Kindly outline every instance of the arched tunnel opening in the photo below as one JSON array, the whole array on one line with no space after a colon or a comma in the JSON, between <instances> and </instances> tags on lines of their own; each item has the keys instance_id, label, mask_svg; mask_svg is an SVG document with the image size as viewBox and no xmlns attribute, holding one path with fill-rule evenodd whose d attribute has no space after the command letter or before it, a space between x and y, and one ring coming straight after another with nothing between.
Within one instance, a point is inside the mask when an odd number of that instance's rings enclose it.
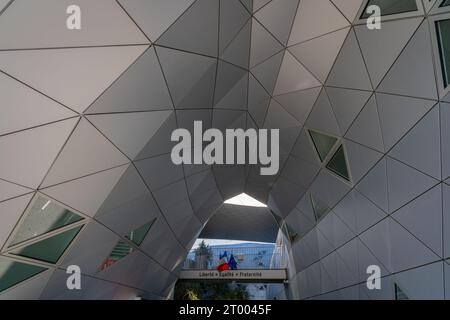
<instances>
[{"instance_id":1,"label":"arched tunnel opening","mask_svg":"<svg viewBox=\"0 0 450 320\"><path fill-rule=\"evenodd\" d=\"M219 300L223 299L260 300L286 299L288 292L288 268L289 262L288 249L289 243L278 222L266 205L243 193L226 201L207 222L186 258L178 281L174 289L174 298L178 300Z\"/></svg>"}]
</instances>

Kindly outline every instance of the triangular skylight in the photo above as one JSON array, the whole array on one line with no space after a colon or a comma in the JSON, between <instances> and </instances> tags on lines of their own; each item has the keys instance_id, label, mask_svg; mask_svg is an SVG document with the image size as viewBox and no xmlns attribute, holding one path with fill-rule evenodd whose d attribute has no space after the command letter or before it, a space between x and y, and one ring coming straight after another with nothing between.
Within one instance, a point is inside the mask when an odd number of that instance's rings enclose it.
<instances>
[{"instance_id":1,"label":"triangular skylight","mask_svg":"<svg viewBox=\"0 0 450 320\"><path fill-rule=\"evenodd\" d=\"M310 130L308 130L309 133L319 157L322 162L324 161L330 152L337 141L337 138L323 134Z\"/></svg>"},{"instance_id":2,"label":"triangular skylight","mask_svg":"<svg viewBox=\"0 0 450 320\"><path fill-rule=\"evenodd\" d=\"M0 292L1 292L11 287L32 277L48 269L47 268L19 262L0 257Z\"/></svg>"},{"instance_id":3,"label":"triangular skylight","mask_svg":"<svg viewBox=\"0 0 450 320\"><path fill-rule=\"evenodd\" d=\"M376 5L380 7L382 16L412 12L418 9L416 0L389 1L381 0L370 0L367 4L365 9L362 14L361 19L367 19L371 15L367 12L367 8L373 5Z\"/></svg>"},{"instance_id":4,"label":"triangular skylight","mask_svg":"<svg viewBox=\"0 0 450 320\"><path fill-rule=\"evenodd\" d=\"M12 254L24 257L46 262L56 264L60 258L77 235L83 226L79 226L69 230L24 247L15 250L11 252Z\"/></svg>"},{"instance_id":5,"label":"triangular skylight","mask_svg":"<svg viewBox=\"0 0 450 320\"><path fill-rule=\"evenodd\" d=\"M121 240L119 240L115 247L113 249L109 256L104 260L102 264L99 268L99 271L102 271L108 268L115 263L130 254L135 250L131 245Z\"/></svg>"},{"instance_id":6,"label":"triangular skylight","mask_svg":"<svg viewBox=\"0 0 450 320\"><path fill-rule=\"evenodd\" d=\"M347 165L347 162L343 147L342 145L341 145L332 157L328 163L326 167L333 172L348 181L350 181L349 172Z\"/></svg>"},{"instance_id":7,"label":"triangular skylight","mask_svg":"<svg viewBox=\"0 0 450 320\"><path fill-rule=\"evenodd\" d=\"M313 210L316 220L317 221L318 221L323 217L330 212L330 210L328 206L323 202L316 198L311 194L310 195L310 199Z\"/></svg>"},{"instance_id":8,"label":"triangular skylight","mask_svg":"<svg viewBox=\"0 0 450 320\"><path fill-rule=\"evenodd\" d=\"M232 198L225 201L224 203L227 204L237 205L241 206L256 207L267 207L266 205L262 203L250 196L244 193L241 194L236 196Z\"/></svg>"},{"instance_id":9,"label":"triangular skylight","mask_svg":"<svg viewBox=\"0 0 450 320\"><path fill-rule=\"evenodd\" d=\"M140 246L147 234L150 229L156 220L156 218L153 219L153 220L146 224L128 233L125 237L126 238L131 241L138 246Z\"/></svg>"},{"instance_id":10,"label":"triangular skylight","mask_svg":"<svg viewBox=\"0 0 450 320\"><path fill-rule=\"evenodd\" d=\"M100 272L108 268L115 263L135 251L134 247L128 243L122 240L119 240L116 245L113 249L110 254L103 262L100 266L98 271ZM157 219L155 218L149 222L142 226L130 232L124 237L134 243L136 246L140 246L147 235L149 231Z\"/></svg>"},{"instance_id":11,"label":"triangular skylight","mask_svg":"<svg viewBox=\"0 0 450 320\"><path fill-rule=\"evenodd\" d=\"M9 247L59 229L79 221L83 220L83 218L63 207L56 202L40 195L34 199L34 200L24 220L22 221L9 245Z\"/></svg>"},{"instance_id":12,"label":"triangular skylight","mask_svg":"<svg viewBox=\"0 0 450 320\"><path fill-rule=\"evenodd\" d=\"M408 296L405 293L396 283L395 285L395 300L409 300Z\"/></svg>"},{"instance_id":13,"label":"triangular skylight","mask_svg":"<svg viewBox=\"0 0 450 320\"><path fill-rule=\"evenodd\" d=\"M450 44L449 37L445 36L450 32L450 19L445 19L436 22L437 38L440 56L441 68L443 79L443 84L446 88L450 83L450 64L449 66L450 58ZM450 5L450 1L446 3L441 4L446 6Z\"/></svg>"}]
</instances>

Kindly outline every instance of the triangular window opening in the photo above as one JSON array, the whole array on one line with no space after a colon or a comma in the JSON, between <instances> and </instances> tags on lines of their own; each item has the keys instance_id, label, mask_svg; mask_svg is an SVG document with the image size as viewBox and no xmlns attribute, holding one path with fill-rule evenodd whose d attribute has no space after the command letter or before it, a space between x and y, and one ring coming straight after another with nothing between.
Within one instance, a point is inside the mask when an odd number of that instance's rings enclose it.
<instances>
[{"instance_id":1,"label":"triangular window opening","mask_svg":"<svg viewBox=\"0 0 450 320\"><path fill-rule=\"evenodd\" d=\"M346 157L344 151L343 145L341 145L332 157L326 166L326 168L333 172L334 173L348 181L350 181L349 170L348 170Z\"/></svg>"},{"instance_id":2,"label":"triangular window opening","mask_svg":"<svg viewBox=\"0 0 450 320\"><path fill-rule=\"evenodd\" d=\"M418 8L416 0L369 0L362 14L361 19L366 19L370 17L370 15L367 11L367 7L374 5L380 7L381 11L381 16L385 16L389 15L400 14L409 12L413 12L418 10Z\"/></svg>"},{"instance_id":3,"label":"triangular window opening","mask_svg":"<svg viewBox=\"0 0 450 320\"><path fill-rule=\"evenodd\" d=\"M337 142L337 138L320 133L317 132L312 130L308 130L310 136L320 160L322 162L325 160L336 143Z\"/></svg>"},{"instance_id":4,"label":"triangular window opening","mask_svg":"<svg viewBox=\"0 0 450 320\"><path fill-rule=\"evenodd\" d=\"M119 240L107 258L103 262L99 268L99 272L104 270L108 268L117 262L135 251L134 247L128 243L122 240ZM154 224L157 219L155 217L154 219L140 227L130 232L124 237L133 243L137 246L140 246Z\"/></svg>"},{"instance_id":5,"label":"triangular window opening","mask_svg":"<svg viewBox=\"0 0 450 320\"><path fill-rule=\"evenodd\" d=\"M50 199L40 195L38 195L34 200L27 213L25 219L21 222L16 231L13 238L9 244L10 247L57 230L83 220L83 217L69 210Z\"/></svg>"},{"instance_id":6,"label":"triangular window opening","mask_svg":"<svg viewBox=\"0 0 450 320\"><path fill-rule=\"evenodd\" d=\"M10 252L15 255L24 257L49 263L56 264L80 231L83 226L81 226L71 229L50 237L37 242L14 250L15 251Z\"/></svg>"},{"instance_id":7,"label":"triangular window opening","mask_svg":"<svg viewBox=\"0 0 450 320\"><path fill-rule=\"evenodd\" d=\"M156 220L156 218L153 219L153 220L146 224L132 231L124 237L131 241L138 246L140 246L143 241Z\"/></svg>"},{"instance_id":8,"label":"triangular window opening","mask_svg":"<svg viewBox=\"0 0 450 320\"><path fill-rule=\"evenodd\" d=\"M310 195L310 199L314 214L317 222L322 219L325 215L327 215L330 211L329 207L324 203L321 201L317 199L311 194Z\"/></svg>"},{"instance_id":9,"label":"triangular window opening","mask_svg":"<svg viewBox=\"0 0 450 320\"><path fill-rule=\"evenodd\" d=\"M118 261L130 254L134 251L134 248L127 243L121 240L119 240L115 247L113 249L110 254L105 260L99 268L99 271L102 271L108 268L114 264Z\"/></svg>"},{"instance_id":10,"label":"triangular window opening","mask_svg":"<svg viewBox=\"0 0 450 320\"><path fill-rule=\"evenodd\" d=\"M396 284L394 284L395 290L395 300L409 300L408 296L407 296L401 288Z\"/></svg>"},{"instance_id":11,"label":"triangular window opening","mask_svg":"<svg viewBox=\"0 0 450 320\"><path fill-rule=\"evenodd\" d=\"M10 288L43 272L47 270L47 268L10 260L0 256L0 292Z\"/></svg>"},{"instance_id":12,"label":"triangular window opening","mask_svg":"<svg viewBox=\"0 0 450 320\"><path fill-rule=\"evenodd\" d=\"M443 84L446 89L450 83L450 19L436 21L436 25L437 39L439 51L441 68L442 76L443 80ZM450 5L450 1L447 2L446 6Z\"/></svg>"},{"instance_id":13,"label":"triangular window opening","mask_svg":"<svg viewBox=\"0 0 450 320\"><path fill-rule=\"evenodd\" d=\"M439 7L443 7L450 6L450 0L443 0L441 4L440 3Z\"/></svg>"},{"instance_id":14,"label":"triangular window opening","mask_svg":"<svg viewBox=\"0 0 450 320\"><path fill-rule=\"evenodd\" d=\"M241 206L256 207L266 207L268 206L264 204L250 196L245 193L236 196L232 198L225 201L224 203L227 204L237 205Z\"/></svg>"}]
</instances>

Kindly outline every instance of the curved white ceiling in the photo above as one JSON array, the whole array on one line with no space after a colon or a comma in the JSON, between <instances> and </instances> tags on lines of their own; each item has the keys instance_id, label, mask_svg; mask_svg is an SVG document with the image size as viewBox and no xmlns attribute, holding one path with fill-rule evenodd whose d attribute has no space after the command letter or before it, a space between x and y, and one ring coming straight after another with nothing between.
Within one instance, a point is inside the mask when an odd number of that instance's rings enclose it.
<instances>
[{"instance_id":1,"label":"curved white ceiling","mask_svg":"<svg viewBox=\"0 0 450 320\"><path fill-rule=\"evenodd\" d=\"M369 30L359 18L367 0L95 0L0 1L0 236L1 260L44 266L47 270L0 293L0 298L123 298L144 294L158 299L169 295L186 254L212 214L229 198L244 192L264 203L300 236L292 248L295 268L291 282L299 285L292 297L303 298L319 296L331 292L344 299L352 287L362 299L371 294L359 289L367 263L380 264L383 275L399 274L395 278L407 295L420 297L422 291L442 298L441 290L421 291L404 279L422 279L423 274L431 275L430 283L443 283L443 260L450 256L441 239L447 239L449 155L447 144L449 101L442 87L433 21L450 18L447 8L438 8L438 1L418 1L418 11L384 17L381 30ZM281 172L274 177L260 176L258 166L175 166L170 159L170 135L175 128L192 129L194 120L203 120L204 127L280 129ZM37 193L58 202L62 206L84 217L82 230L54 265L13 256L7 244ZM135 251L102 272L99 268L121 238L156 218L148 234ZM338 139L324 162L320 161L307 129ZM69 291L64 287L67 265L80 265L85 285L81 291ZM82 30L69 30L65 27L66 7L76 3L82 10ZM350 182L329 168L328 162L341 144Z\"/></svg>"}]
</instances>

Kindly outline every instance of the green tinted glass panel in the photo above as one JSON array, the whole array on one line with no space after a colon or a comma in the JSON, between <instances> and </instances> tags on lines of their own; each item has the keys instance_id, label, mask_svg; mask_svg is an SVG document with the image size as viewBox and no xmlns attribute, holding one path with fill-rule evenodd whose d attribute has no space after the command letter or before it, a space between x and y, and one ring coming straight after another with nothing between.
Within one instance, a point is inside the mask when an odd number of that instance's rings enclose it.
<instances>
[{"instance_id":1,"label":"green tinted glass panel","mask_svg":"<svg viewBox=\"0 0 450 320\"><path fill-rule=\"evenodd\" d=\"M350 180L345 156L343 148L342 144L333 156L328 163L326 167L330 170L348 181Z\"/></svg>"},{"instance_id":2,"label":"green tinted glass panel","mask_svg":"<svg viewBox=\"0 0 450 320\"><path fill-rule=\"evenodd\" d=\"M79 232L81 230L82 226L66 231L62 233L27 246L23 248L18 249L13 252L13 254L42 261L50 263L56 263Z\"/></svg>"},{"instance_id":3,"label":"green tinted glass panel","mask_svg":"<svg viewBox=\"0 0 450 320\"><path fill-rule=\"evenodd\" d=\"M0 292L1 292L11 287L32 277L48 269L46 268L12 261L4 258L0 258Z\"/></svg>"},{"instance_id":4,"label":"green tinted glass panel","mask_svg":"<svg viewBox=\"0 0 450 320\"><path fill-rule=\"evenodd\" d=\"M310 198L312 207L316 218L316 221L318 221L323 217L330 212L330 210L326 204L316 199L310 193Z\"/></svg>"},{"instance_id":5,"label":"green tinted glass panel","mask_svg":"<svg viewBox=\"0 0 450 320\"><path fill-rule=\"evenodd\" d=\"M114 258L115 260L119 260L131 253L133 252L133 248L128 244L125 242L121 241L120 240L114 248L110 255L110 258Z\"/></svg>"},{"instance_id":6,"label":"green tinted glass panel","mask_svg":"<svg viewBox=\"0 0 450 320\"><path fill-rule=\"evenodd\" d=\"M450 4L450 0L445 0L440 4L440 8L441 7L449 6Z\"/></svg>"},{"instance_id":7,"label":"green tinted glass panel","mask_svg":"<svg viewBox=\"0 0 450 320\"><path fill-rule=\"evenodd\" d=\"M322 162L325 159L335 144L337 140L336 138L326 135L310 130L309 129L309 133L313 142L320 159Z\"/></svg>"},{"instance_id":8,"label":"green tinted glass panel","mask_svg":"<svg viewBox=\"0 0 450 320\"><path fill-rule=\"evenodd\" d=\"M25 241L69 225L75 222L77 222L83 219L82 217L66 209L55 202L39 195L35 200L26 217L20 225L11 242L10 246L18 244Z\"/></svg>"},{"instance_id":9,"label":"green tinted glass panel","mask_svg":"<svg viewBox=\"0 0 450 320\"><path fill-rule=\"evenodd\" d=\"M395 285L395 300L409 300L408 296L404 293L402 289L396 284Z\"/></svg>"},{"instance_id":10,"label":"green tinted glass panel","mask_svg":"<svg viewBox=\"0 0 450 320\"><path fill-rule=\"evenodd\" d=\"M418 9L417 4L415 0L370 0L367 5L360 19L366 19L371 15L367 13L367 8L372 5L376 5L380 7L382 16L397 14L408 12L417 11Z\"/></svg>"},{"instance_id":11,"label":"green tinted glass panel","mask_svg":"<svg viewBox=\"0 0 450 320\"><path fill-rule=\"evenodd\" d=\"M444 83L444 87L447 87L450 83L450 19L444 20L436 22L437 34L439 48L440 54L441 65Z\"/></svg>"},{"instance_id":12,"label":"green tinted glass panel","mask_svg":"<svg viewBox=\"0 0 450 320\"><path fill-rule=\"evenodd\" d=\"M102 264L99 269L99 271L102 271L114 264L116 262L123 258L134 251L134 248L132 247L127 243L123 241L119 241L113 249L112 251L108 257Z\"/></svg>"},{"instance_id":13,"label":"green tinted glass panel","mask_svg":"<svg viewBox=\"0 0 450 320\"><path fill-rule=\"evenodd\" d=\"M126 238L130 240L138 246L140 245L146 236L152 226L156 220L157 219L153 219L152 221L129 233L126 237Z\"/></svg>"}]
</instances>

